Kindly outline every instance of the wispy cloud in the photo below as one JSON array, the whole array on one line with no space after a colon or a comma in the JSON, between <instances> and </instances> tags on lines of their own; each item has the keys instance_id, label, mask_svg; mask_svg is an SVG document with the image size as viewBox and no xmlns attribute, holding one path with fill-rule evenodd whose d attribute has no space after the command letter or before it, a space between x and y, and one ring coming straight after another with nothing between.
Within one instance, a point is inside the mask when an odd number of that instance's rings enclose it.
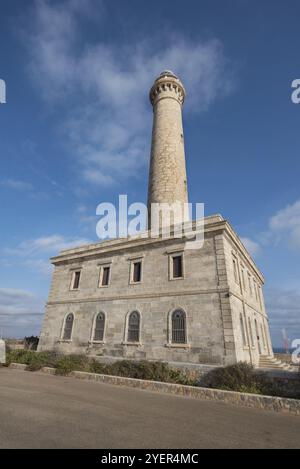
<instances>
[{"instance_id":1,"label":"wispy cloud","mask_svg":"<svg viewBox=\"0 0 300 469\"><path fill-rule=\"evenodd\" d=\"M47 253L45 254L57 253L63 250L82 245L90 243L91 241L85 238L73 238L67 237L60 235L55 234L51 235L34 239L25 240L18 245L17 247L13 248L9 248L5 249L5 253L13 255L18 255L24 257L40 254Z\"/></svg>"},{"instance_id":2,"label":"wispy cloud","mask_svg":"<svg viewBox=\"0 0 300 469\"><path fill-rule=\"evenodd\" d=\"M285 329L288 337L292 340L296 338L300 338L300 290L287 290L276 288L265 288L266 305L270 319L270 326L274 340L277 345L282 345L282 330Z\"/></svg>"},{"instance_id":3,"label":"wispy cloud","mask_svg":"<svg viewBox=\"0 0 300 469\"><path fill-rule=\"evenodd\" d=\"M28 34L28 41L30 60L29 70L47 102L55 102L59 109L59 126L73 154L77 155L78 173L85 180L100 186L108 186L123 178L137 176L140 169L148 159L149 155L151 120L151 109L148 99L148 91L154 79L163 69L170 68L180 75L192 99L187 99L186 112L202 112L219 96L223 96L231 89L233 81L229 63L225 58L221 42L215 39L204 42L187 39L174 33L163 33L134 44L113 45L106 42L88 43L82 40L79 19L91 20L94 12L98 12L98 22L104 14L103 8L99 10L99 2L66 0L58 3L51 3L44 0L36 1L33 16L33 27Z\"/></svg>"},{"instance_id":4,"label":"wispy cloud","mask_svg":"<svg viewBox=\"0 0 300 469\"><path fill-rule=\"evenodd\" d=\"M244 245L250 254L250 255L254 257L259 253L261 248L260 247L259 243L256 242L251 239L246 237L242 237L241 240Z\"/></svg>"},{"instance_id":5,"label":"wispy cloud","mask_svg":"<svg viewBox=\"0 0 300 469\"><path fill-rule=\"evenodd\" d=\"M44 304L45 300L27 291L16 289L0 288L0 329L5 337L23 337L26 335L39 334L41 324L43 315Z\"/></svg>"},{"instance_id":6,"label":"wispy cloud","mask_svg":"<svg viewBox=\"0 0 300 469\"><path fill-rule=\"evenodd\" d=\"M92 241L86 238L74 237L68 237L56 234L47 236L22 241L21 243L14 247L4 248L2 251L3 258L1 261L11 266L18 265L29 269L32 271L41 273L49 276L52 270L52 267L48 257L56 255L61 251L67 249L91 243Z\"/></svg>"},{"instance_id":7,"label":"wispy cloud","mask_svg":"<svg viewBox=\"0 0 300 469\"><path fill-rule=\"evenodd\" d=\"M283 208L278 210L275 214L271 215L267 221L265 230L258 233L254 239L247 237L240 238L251 255L256 256L267 246L274 246L278 247L280 245L284 248L288 248L300 252L300 200L298 200L291 204L290 204Z\"/></svg>"},{"instance_id":8,"label":"wispy cloud","mask_svg":"<svg viewBox=\"0 0 300 469\"><path fill-rule=\"evenodd\" d=\"M32 184L27 182L15 179L11 179L7 178L9 179L4 179L0 181L0 185L13 190L22 191L31 191L34 189L33 188Z\"/></svg>"},{"instance_id":9,"label":"wispy cloud","mask_svg":"<svg viewBox=\"0 0 300 469\"><path fill-rule=\"evenodd\" d=\"M282 241L286 242L288 246L296 250L300 250L300 199L294 203L280 210L274 215L270 218L269 225L269 230L267 234L269 238L271 237L278 242Z\"/></svg>"},{"instance_id":10,"label":"wispy cloud","mask_svg":"<svg viewBox=\"0 0 300 469\"><path fill-rule=\"evenodd\" d=\"M79 224L83 227L84 231L89 232L96 232L96 227L98 220L94 209L92 212L87 206L83 204L79 204L76 209L75 216Z\"/></svg>"}]
</instances>

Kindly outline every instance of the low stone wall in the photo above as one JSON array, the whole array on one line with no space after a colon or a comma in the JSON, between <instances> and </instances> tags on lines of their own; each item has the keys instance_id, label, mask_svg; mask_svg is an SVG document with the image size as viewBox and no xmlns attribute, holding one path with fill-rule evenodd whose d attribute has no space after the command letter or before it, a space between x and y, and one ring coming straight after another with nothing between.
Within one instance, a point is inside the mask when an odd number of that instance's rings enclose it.
<instances>
[{"instance_id":1,"label":"low stone wall","mask_svg":"<svg viewBox=\"0 0 300 469\"><path fill-rule=\"evenodd\" d=\"M78 371L73 371L68 375L78 379L89 380L91 381L136 388L151 391L155 391L202 400L212 400L236 405L251 408L256 408L295 415L300 415L300 400L260 395L230 391L226 391L215 389L205 388L153 381L98 374ZM22 364L12 363L10 367L15 369L26 370L27 366ZM55 368L45 367L39 371L49 374L55 374Z\"/></svg>"}]
</instances>

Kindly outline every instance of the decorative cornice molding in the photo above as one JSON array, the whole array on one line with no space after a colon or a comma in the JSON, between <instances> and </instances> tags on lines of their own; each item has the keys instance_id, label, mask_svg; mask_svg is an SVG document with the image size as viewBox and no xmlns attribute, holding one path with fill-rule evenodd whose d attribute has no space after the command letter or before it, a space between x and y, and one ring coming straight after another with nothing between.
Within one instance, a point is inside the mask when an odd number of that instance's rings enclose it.
<instances>
[{"instance_id":1,"label":"decorative cornice molding","mask_svg":"<svg viewBox=\"0 0 300 469\"><path fill-rule=\"evenodd\" d=\"M228 293L230 289L223 287L219 288L198 290L193 290L160 292L147 293L141 294L104 296L95 298L93 297L89 297L81 299L68 299L59 301L48 301L46 305L49 306L61 304L70 304L79 303L111 301L120 300L130 300L152 298L160 298L174 296L172 297L205 294L209 295L215 293L217 294L222 293Z\"/></svg>"},{"instance_id":2,"label":"decorative cornice molding","mask_svg":"<svg viewBox=\"0 0 300 469\"><path fill-rule=\"evenodd\" d=\"M68 250L63 251L57 256L51 258L51 262L55 265L70 263L83 261L100 256L107 257L114 253L130 249L146 248L154 244L175 242L184 243L191 240L187 238L175 238L171 236L174 234L174 228L172 228L169 237L159 237L155 238L147 237L143 237L143 234L130 238L121 238L88 245ZM241 252L248 263L260 280L263 285L264 278L248 252L242 243L229 222L222 217L220 214L209 216L204 218L204 233L221 233L225 232L233 242L237 248L239 252ZM197 226L196 221L192 221L192 229L195 230Z\"/></svg>"},{"instance_id":3,"label":"decorative cornice molding","mask_svg":"<svg viewBox=\"0 0 300 469\"><path fill-rule=\"evenodd\" d=\"M184 87L182 83L176 76L172 74L167 73L159 76L155 81L151 88L149 96L153 107L160 99L165 98L172 98L179 102L180 105L183 105L186 93Z\"/></svg>"}]
</instances>

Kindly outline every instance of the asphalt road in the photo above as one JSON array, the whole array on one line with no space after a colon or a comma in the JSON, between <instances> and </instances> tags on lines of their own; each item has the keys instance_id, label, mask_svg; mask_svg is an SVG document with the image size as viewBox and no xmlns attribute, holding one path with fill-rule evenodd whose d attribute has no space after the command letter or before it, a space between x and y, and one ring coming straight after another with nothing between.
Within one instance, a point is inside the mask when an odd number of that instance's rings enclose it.
<instances>
[{"instance_id":1,"label":"asphalt road","mask_svg":"<svg viewBox=\"0 0 300 469\"><path fill-rule=\"evenodd\" d=\"M123 387L77 380L73 378L51 376L43 374L13 370L1 367L0 372L0 448L185 448L300 448L300 417L284 415L266 411L241 408L218 402L204 401Z\"/></svg>"}]
</instances>

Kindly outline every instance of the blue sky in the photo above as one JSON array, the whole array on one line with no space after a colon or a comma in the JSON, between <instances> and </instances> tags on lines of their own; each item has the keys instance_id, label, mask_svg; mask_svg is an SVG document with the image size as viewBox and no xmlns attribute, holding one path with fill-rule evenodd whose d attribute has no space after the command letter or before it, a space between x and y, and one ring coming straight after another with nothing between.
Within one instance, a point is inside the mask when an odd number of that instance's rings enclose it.
<instances>
[{"instance_id":1,"label":"blue sky","mask_svg":"<svg viewBox=\"0 0 300 469\"><path fill-rule=\"evenodd\" d=\"M130 201L146 201L148 167L151 131L151 109L147 92L160 70L171 68L181 77L187 91L184 113L184 125L190 202L205 202L206 214L220 213L229 220L254 256L266 279L265 293L274 343L281 346L281 329L285 327L290 338L300 337L300 251L299 134L300 106L291 102L291 82L300 76L299 1L200 0L143 2L134 0L95 1L91 0L30 1L1 0L0 77L6 81L8 103L0 105L0 214L1 218L0 325L5 335L18 336L39 332L51 274L48 258L64 247L96 240L96 206L103 201L115 202L118 194L127 193Z\"/></svg>"}]
</instances>

